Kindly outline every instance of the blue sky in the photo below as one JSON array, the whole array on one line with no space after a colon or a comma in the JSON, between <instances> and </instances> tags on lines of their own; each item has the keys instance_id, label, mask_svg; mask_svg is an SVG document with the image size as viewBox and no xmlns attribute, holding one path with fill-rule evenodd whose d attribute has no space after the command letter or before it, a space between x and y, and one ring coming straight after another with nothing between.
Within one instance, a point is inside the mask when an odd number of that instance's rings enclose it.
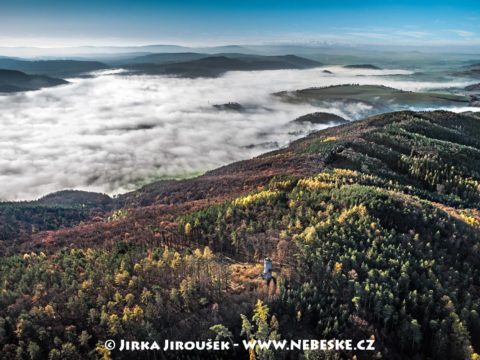
<instances>
[{"instance_id":1,"label":"blue sky","mask_svg":"<svg viewBox=\"0 0 480 360\"><path fill-rule=\"evenodd\" d=\"M127 45L136 45L158 43L175 43L185 45L245 44L279 42L314 42L401 45L480 45L480 1L387 1L348 1L266 0L230 1L206 0L202 1L122 0L0 0L0 46L28 46Z\"/></svg>"}]
</instances>

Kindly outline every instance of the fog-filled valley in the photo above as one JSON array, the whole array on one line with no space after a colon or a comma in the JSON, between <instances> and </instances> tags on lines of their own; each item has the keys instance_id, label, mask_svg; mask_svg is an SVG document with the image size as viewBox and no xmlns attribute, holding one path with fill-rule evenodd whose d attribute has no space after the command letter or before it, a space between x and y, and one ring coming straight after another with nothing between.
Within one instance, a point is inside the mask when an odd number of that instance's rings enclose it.
<instances>
[{"instance_id":1,"label":"fog-filled valley","mask_svg":"<svg viewBox=\"0 0 480 360\"><path fill-rule=\"evenodd\" d=\"M39 72L46 78L62 74L61 66L67 64L66 84L41 85L38 90L0 93L0 164L0 200L29 200L61 189L80 189L115 194L136 189L150 182L161 179L191 177L232 162L253 157L270 150L278 149L313 131L337 124L333 121L293 121L302 116L317 112L333 114L350 121L386 111L446 109L457 112L475 110L475 92L463 90L467 86L476 84L479 79L465 71L468 61L455 61L441 66L430 64L415 68L409 62L400 67L382 69L377 66L362 63L350 66L326 65L298 57L248 57L237 54L233 57L266 69L250 71L228 71L210 76L184 76L186 65L182 65L180 73L151 75L151 67L166 66L156 64L141 70L129 68L130 60L92 72L82 71L93 67L102 67L99 62L59 63L2 60L4 64L24 71ZM204 55L171 54L144 55L136 62L155 61L170 64L177 56L187 65ZM302 90L321 87L320 93L306 96ZM288 67L274 70L270 67Z\"/></svg>"}]
</instances>

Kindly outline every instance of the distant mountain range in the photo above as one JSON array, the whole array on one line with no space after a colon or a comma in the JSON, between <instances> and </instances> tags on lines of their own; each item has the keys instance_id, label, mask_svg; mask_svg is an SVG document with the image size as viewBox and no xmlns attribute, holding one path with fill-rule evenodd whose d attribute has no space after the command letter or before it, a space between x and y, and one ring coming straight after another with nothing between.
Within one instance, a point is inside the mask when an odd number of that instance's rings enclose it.
<instances>
[{"instance_id":1,"label":"distant mountain range","mask_svg":"<svg viewBox=\"0 0 480 360\"><path fill-rule=\"evenodd\" d=\"M58 77L64 77L77 76L86 73L98 70L109 68L110 66L100 62L94 61L61 60L45 60L33 61L22 59L0 57L0 69L15 70L21 71L30 74L44 75Z\"/></svg>"},{"instance_id":2,"label":"distant mountain range","mask_svg":"<svg viewBox=\"0 0 480 360\"><path fill-rule=\"evenodd\" d=\"M182 48L161 47L161 50L175 50L179 52L168 52L146 53L140 52L123 54L121 57L105 58L105 61L90 61L74 59L55 59L33 60L5 57L0 57L0 69L17 71L30 75L62 78L86 76L93 71L120 68L127 70L128 74L170 75L181 77L217 77L229 71L248 71L294 69L307 69L322 66L322 62L295 55L259 55L241 51L246 50L238 46L215 48L224 51L213 54L209 53L213 48L204 48L205 52L198 52L186 51ZM393 89L388 90L384 87L369 86L356 89L349 85L343 85L326 89L314 89L316 100L346 98L359 101L359 97L368 102L377 95L379 101L374 101L376 106L383 111L392 111L391 102L408 103L414 105L421 105L425 103L437 105L450 105L454 103L470 103L469 97L460 95L421 94ZM2 82L2 92L11 92L37 89L46 86L51 86L65 83L58 79L49 79L44 77L42 81L32 82L31 86L25 86L25 80L18 77L19 83L12 82L11 75L9 82ZM456 73L451 70L450 74L464 77L479 78L480 65L473 60L469 65L457 68ZM347 69L360 69L381 70L379 66L368 63L344 65ZM311 101L312 89L306 89L295 92L303 99L308 91ZM151 51L160 50L156 47L151 47ZM328 69L323 72L333 74ZM469 87L466 91L472 91Z\"/></svg>"},{"instance_id":3,"label":"distant mountain range","mask_svg":"<svg viewBox=\"0 0 480 360\"><path fill-rule=\"evenodd\" d=\"M20 71L12 70L4 70L0 69L0 93L7 93L25 91L37 90L41 88L55 86L63 84L67 84L68 82L62 79L54 78L46 76L40 75L29 75L24 73Z\"/></svg>"},{"instance_id":4,"label":"distant mountain range","mask_svg":"<svg viewBox=\"0 0 480 360\"><path fill-rule=\"evenodd\" d=\"M134 46L85 46L58 48L13 47L0 47L0 55L7 56L15 56L30 57L34 56L51 57L70 57L97 58L102 57L111 58L126 54L143 53L170 53L195 52L212 54L219 53L230 53L234 52L239 53L258 54L262 53L262 49L255 49L249 46L234 45L203 47L189 47L171 44L152 44L154 45ZM285 53L282 48L281 52Z\"/></svg>"},{"instance_id":5,"label":"distant mountain range","mask_svg":"<svg viewBox=\"0 0 480 360\"><path fill-rule=\"evenodd\" d=\"M123 62L135 64L140 63L144 64L145 63L164 64L168 63L181 62L196 60L210 56L208 54L191 52L180 52L178 53L156 53L139 56L132 59L129 59Z\"/></svg>"},{"instance_id":6,"label":"distant mountain range","mask_svg":"<svg viewBox=\"0 0 480 360\"><path fill-rule=\"evenodd\" d=\"M207 54L184 52L182 53L161 53L144 55L121 61L116 61L110 64L96 61L66 60L42 60L34 61L14 58L0 57L0 67L3 71L0 78L1 92L14 92L39 89L43 87L65 84L66 80L56 79L52 77L74 77L83 76L93 71L120 67L129 70L129 74L174 75L184 77L214 77L219 76L228 71L272 70L281 69L303 69L321 66L319 62L293 55L275 56L264 56L235 53L231 54L226 53L213 56Z\"/></svg>"},{"instance_id":7,"label":"distant mountain range","mask_svg":"<svg viewBox=\"0 0 480 360\"><path fill-rule=\"evenodd\" d=\"M146 63L128 64L123 67L135 72L143 74L152 74L159 75L163 74L174 75L185 77L213 77L218 76L228 71L276 70L281 69L304 69L317 67L323 65L319 62L293 55L275 56L265 56L238 54L223 54L215 56L208 56L204 57L200 54L186 53L181 54L159 54L149 55L139 58L135 58L136 62L147 61L151 61ZM192 60L176 62L181 58Z\"/></svg>"}]
</instances>

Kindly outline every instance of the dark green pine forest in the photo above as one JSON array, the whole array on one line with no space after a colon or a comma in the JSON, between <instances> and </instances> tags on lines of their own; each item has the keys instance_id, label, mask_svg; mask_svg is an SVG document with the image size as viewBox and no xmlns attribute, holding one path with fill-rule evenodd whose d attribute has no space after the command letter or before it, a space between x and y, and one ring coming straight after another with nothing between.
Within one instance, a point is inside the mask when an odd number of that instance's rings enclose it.
<instances>
[{"instance_id":1,"label":"dark green pine forest","mask_svg":"<svg viewBox=\"0 0 480 360\"><path fill-rule=\"evenodd\" d=\"M282 359L480 359L480 335L480 114L437 111L389 113L316 132L278 151L216 169L194 179L157 182L116 198L81 192L61 192L31 203L0 203L0 341L1 359L195 359L199 358ZM149 340L204 340L218 338L241 339L375 339L375 351L308 351L238 350L227 352L122 352L105 350L103 343L106 339ZM263 257L271 257L276 284L259 279Z\"/></svg>"}]
</instances>

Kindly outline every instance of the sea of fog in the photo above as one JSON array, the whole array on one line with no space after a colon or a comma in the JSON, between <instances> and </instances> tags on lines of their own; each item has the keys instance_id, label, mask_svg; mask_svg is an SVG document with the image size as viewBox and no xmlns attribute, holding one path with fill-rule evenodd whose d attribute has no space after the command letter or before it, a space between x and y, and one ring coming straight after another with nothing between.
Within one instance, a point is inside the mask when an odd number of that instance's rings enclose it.
<instances>
[{"instance_id":1,"label":"sea of fog","mask_svg":"<svg viewBox=\"0 0 480 360\"><path fill-rule=\"evenodd\" d=\"M328 67L306 70L287 70L244 72L230 72L219 78L188 79L157 76L130 76L117 72L100 72L89 78L69 79L70 84L31 92L0 96L0 200L17 200L34 199L51 192L63 189L77 189L104 192L113 194L134 189L145 183L163 178L192 176L231 162L253 157L269 150L284 146L295 139L323 126L291 124L292 120L302 115L317 111L327 111L354 121L367 115L371 109L365 105L335 103L321 108L308 105L295 105L282 103L270 94L279 91L342 84L379 84L405 90L417 91L467 85L462 82L419 82L409 78L409 70L371 70ZM237 101L247 108L244 112L218 110L213 105ZM323 73L324 69L331 70L334 74Z\"/></svg>"}]
</instances>

